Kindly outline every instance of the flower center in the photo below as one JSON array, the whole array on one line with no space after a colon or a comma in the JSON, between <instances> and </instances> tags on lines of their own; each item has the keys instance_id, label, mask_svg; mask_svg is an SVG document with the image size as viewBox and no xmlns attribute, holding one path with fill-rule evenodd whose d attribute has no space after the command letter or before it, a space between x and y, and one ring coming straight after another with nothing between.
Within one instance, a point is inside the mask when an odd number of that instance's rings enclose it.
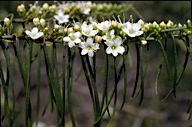
<instances>
[{"instance_id":1,"label":"flower center","mask_svg":"<svg viewBox=\"0 0 192 127\"><path fill-rule=\"evenodd\" d=\"M107 39L111 39L111 35L109 34L107 37Z\"/></svg>"},{"instance_id":2,"label":"flower center","mask_svg":"<svg viewBox=\"0 0 192 127\"><path fill-rule=\"evenodd\" d=\"M88 45L87 48L88 50L92 50L92 46Z\"/></svg>"},{"instance_id":3,"label":"flower center","mask_svg":"<svg viewBox=\"0 0 192 127\"><path fill-rule=\"evenodd\" d=\"M134 34L135 33L134 29L131 28L129 31L130 34Z\"/></svg>"},{"instance_id":4,"label":"flower center","mask_svg":"<svg viewBox=\"0 0 192 127\"><path fill-rule=\"evenodd\" d=\"M116 49L116 46L114 45L112 46L111 47L112 50Z\"/></svg>"}]
</instances>

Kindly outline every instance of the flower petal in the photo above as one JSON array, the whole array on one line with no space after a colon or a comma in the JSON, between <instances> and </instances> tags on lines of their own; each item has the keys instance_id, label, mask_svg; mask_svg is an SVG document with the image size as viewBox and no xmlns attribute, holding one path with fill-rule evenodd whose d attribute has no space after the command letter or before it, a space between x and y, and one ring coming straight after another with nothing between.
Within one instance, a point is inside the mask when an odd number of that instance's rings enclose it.
<instances>
[{"instance_id":1,"label":"flower petal","mask_svg":"<svg viewBox=\"0 0 192 127\"><path fill-rule=\"evenodd\" d=\"M106 52L107 54L111 54L112 52L112 51L111 47L107 47Z\"/></svg>"},{"instance_id":2,"label":"flower petal","mask_svg":"<svg viewBox=\"0 0 192 127\"><path fill-rule=\"evenodd\" d=\"M73 41L69 41L68 44L69 47L71 48L76 45L75 44Z\"/></svg>"},{"instance_id":3,"label":"flower petal","mask_svg":"<svg viewBox=\"0 0 192 127\"><path fill-rule=\"evenodd\" d=\"M36 27L34 27L31 32L31 33L35 34L38 33L38 28Z\"/></svg>"},{"instance_id":4,"label":"flower petal","mask_svg":"<svg viewBox=\"0 0 192 127\"><path fill-rule=\"evenodd\" d=\"M68 41L72 40L68 37L64 37L63 40L64 41L68 42Z\"/></svg>"},{"instance_id":5,"label":"flower petal","mask_svg":"<svg viewBox=\"0 0 192 127\"><path fill-rule=\"evenodd\" d=\"M88 55L91 57L93 57L94 54L92 50L88 50Z\"/></svg>"},{"instance_id":6,"label":"flower petal","mask_svg":"<svg viewBox=\"0 0 192 127\"><path fill-rule=\"evenodd\" d=\"M119 53L115 50L112 51L113 56L115 56L115 58L118 54Z\"/></svg>"},{"instance_id":7,"label":"flower petal","mask_svg":"<svg viewBox=\"0 0 192 127\"><path fill-rule=\"evenodd\" d=\"M114 41L114 43L116 46L120 46L122 43L122 39L119 35Z\"/></svg>"},{"instance_id":8,"label":"flower petal","mask_svg":"<svg viewBox=\"0 0 192 127\"><path fill-rule=\"evenodd\" d=\"M29 34L32 33L28 30L26 30L25 32L29 37Z\"/></svg>"},{"instance_id":9,"label":"flower petal","mask_svg":"<svg viewBox=\"0 0 192 127\"><path fill-rule=\"evenodd\" d=\"M125 50L126 49L122 46L120 46L116 48L116 51L121 54L123 54L123 53Z\"/></svg>"},{"instance_id":10,"label":"flower petal","mask_svg":"<svg viewBox=\"0 0 192 127\"><path fill-rule=\"evenodd\" d=\"M86 49L84 49L81 51L81 55L84 55L88 53L88 49L84 48Z\"/></svg>"}]
</instances>

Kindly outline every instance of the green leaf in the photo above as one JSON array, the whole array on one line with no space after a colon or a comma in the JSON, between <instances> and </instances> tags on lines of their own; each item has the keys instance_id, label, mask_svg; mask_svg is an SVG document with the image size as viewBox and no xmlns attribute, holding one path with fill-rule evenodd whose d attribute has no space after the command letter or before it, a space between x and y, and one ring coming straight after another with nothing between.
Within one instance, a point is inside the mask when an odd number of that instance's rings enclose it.
<instances>
[{"instance_id":1,"label":"green leaf","mask_svg":"<svg viewBox=\"0 0 192 127\"><path fill-rule=\"evenodd\" d=\"M174 50L174 70L173 83L173 94L175 98L176 96L176 91L177 77L177 53L176 42L174 36L172 35L173 42Z\"/></svg>"},{"instance_id":2,"label":"green leaf","mask_svg":"<svg viewBox=\"0 0 192 127\"><path fill-rule=\"evenodd\" d=\"M182 70L177 80L176 85L176 87L179 83L181 79L181 77L182 77L187 65L189 56L189 52L187 49L186 54L185 61L184 62ZM170 96L173 91L173 87L167 95L162 101L164 101ZM185 41L184 39L183 41Z\"/></svg>"},{"instance_id":3,"label":"green leaf","mask_svg":"<svg viewBox=\"0 0 192 127\"><path fill-rule=\"evenodd\" d=\"M190 120L192 116L192 101L191 101L189 106L188 109L187 113L189 114L188 120Z\"/></svg>"},{"instance_id":4,"label":"green leaf","mask_svg":"<svg viewBox=\"0 0 192 127\"><path fill-rule=\"evenodd\" d=\"M39 46L38 56L37 71L37 99L36 114L36 126L38 123L39 118L39 114L40 100L40 88L41 82L40 84L41 78L41 46Z\"/></svg>"},{"instance_id":5,"label":"green leaf","mask_svg":"<svg viewBox=\"0 0 192 127\"><path fill-rule=\"evenodd\" d=\"M166 65L167 72L168 76L168 80L170 81L170 66L168 61L167 56L161 41L159 39L158 41L159 43L163 53L163 55Z\"/></svg>"},{"instance_id":6,"label":"green leaf","mask_svg":"<svg viewBox=\"0 0 192 127\"><path fill-rule=\"evenodd\" d=\"M68 63L67 78L67 100L68 108L71 120L73 127L77 127L76 126L75 120L72 107L71 96L71 92L72 78L72 58L71 60L72 57L70 49L70 47L68 47Z\"/></svg>"},{"instance_id":7,"label":"green leaf","mask_svg":"<svg viewBox=\"0 0 192 127\"><path fill-rule=\"evenodd\" d=\"M161 72L161 71L164 61L165 58L162 56L161 63L160 63L158 72L156 78L155 85L155 89L157 95L158 93L158 82ZM165 39L164 49L166 52L167 43L167 39Z\"/></svg>"},{"instance_id":8,"label":"green leaf","mask_svg":"<svg viewBox=\"0 0 192 127\"><path fill-rule=\"evenodd\" d=\"M139 71L140 60L139 57L140 59L139 48L137 44L135 44L137 56L137 64L136 75L134 89L132 95L132 97L134 97L136 90L139 78L139 73L140 69Z\"/></svg>"},{"instance_id":9,"label":"green leaf","mask_svg":"<svg viewBox=\"0 0 192 127\"><path fill-rule=\"evenodd\" d=\"M140 79L141 85L140 83L141 93L141 98L139 104L140 106L143 100L144 94L144 78L143 65L143 58L142 53L143 55L142 50L142 46L140 46L140 51L139 49L140 55L140 66L139 64L140 72Z\"/></svg>"}]
</instances>

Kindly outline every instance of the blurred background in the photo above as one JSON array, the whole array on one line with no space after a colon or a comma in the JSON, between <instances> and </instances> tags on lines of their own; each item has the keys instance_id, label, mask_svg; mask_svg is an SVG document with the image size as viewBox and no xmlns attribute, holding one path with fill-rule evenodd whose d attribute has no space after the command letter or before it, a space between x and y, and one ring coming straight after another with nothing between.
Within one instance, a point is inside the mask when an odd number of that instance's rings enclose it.
<instances>
[{"instance_id":1,"label":"blurred background","mask_svg":"<svg viewBox=\"0 0 192 127\"><path fill-rule=\"evenodd\" d=\"M163 64L162 74L161 75L158 84L158 94L155 93L155 81L162 55L161 49L158 44L150 44L149 64L145 78L145 91L143 103L139 106L140 95L130 104L125 104L122 110L119 109L122 102L123 92L123 79L121 79L118 85L118 100L116 116L113 121L108 127L188 127L192 126L192 119L188 120L187 110L191 99L192 101L192 61L189 59L186 70L177 88L177 97L175 98L171 95L167 100L163 101L162 100L167 94L172 87L172 82L168 82L165 64ZM132 4L144 19L145 22L151 22L155 21L159 24L162 20L166 23L169 19L178 25L178 23L185 24L187 19L191 19L191 1L113 1L113 3L125 3ZM83 73L77 80L74 80L73 84L72 96L74 112L78 127L90 127L93 122L93 112L91 100L84 75ZM15 91L16 97L16 103L17 117L13 127L25 127L25 93L17 65L16 64L13 51L11 51L12 55L12 63L14 70ZM42 116L43 111L47 101L49 88L48 89L44 60L42 56L41 80L40 107L39 120L48 126L56 125L56 112L51 110L51 106L48 106L46 113ZM134 45L130 45L130 51L131 61L128 61L127 66L128 74L127 102L130 98L131 97L134 85L136 69L136 54ZM2 20L10 13L14 13L15 18L19 17L16 11L18 5L23 4L27 5L35 3L33 1L0 1L0 19ZM36 63L32 65L31 79L31 100L34 122L35 120L36 98L37 88ZM102 72L103 58L102 51L99 51L97 57L97 84L101 96L102 93L102 85L103 81ZM178 47L178 73L181 70L184 62L186 49L182 42L178 41L177 45ZM74 78L77 76L81 68L79 68L80 60L79 55L76 56L73 70ZM173 46L170 39L169 42L167 52L170 65L173 63ZM0 50L0 59L4 67L4 73L6 73L6 67L4 55L1 48ZM60 58L62 54L62 49L58 47L58 66L61 66L62 62ZM125 15L132 15L136 22L139 18L135 12L131 10ZM66 117L67 127L71 127L70 118L68 113L66 110ZM113 85L113 75L109 75L109 87L111 84L111 90ZM107 122L109 122L109 118L104 118L101 127L105 127ZM7 127L7 122L5 118L2 122L2 127ZM92 1L98 3L109 3L112 1ZM54 3L50 1L40 1L39 4L46 2L51 5ZM146 60L146 48L144 48L143 60ZM3 103L3 92L1 89L1 103ZM3 104L1 104L1 111L3 111Z\"/></svg>"}]
</instances>

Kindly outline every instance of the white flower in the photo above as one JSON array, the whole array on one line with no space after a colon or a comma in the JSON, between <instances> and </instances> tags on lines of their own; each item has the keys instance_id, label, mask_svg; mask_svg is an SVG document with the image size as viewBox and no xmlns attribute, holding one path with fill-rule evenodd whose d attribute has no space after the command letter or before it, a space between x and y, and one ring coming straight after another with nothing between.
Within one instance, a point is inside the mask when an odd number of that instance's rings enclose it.
<instances>
[{"instance_id":1,"label":"white flower","mask_svg":"<svg viewBox=\"0 0 192 127\"><path fill-rule=\"evenodd\" d=\"M86 15L90 14L91 8L87 6L86 2L82 1L81 1L77 3L77 6L79 6L81 12Z\"/></svg>"},{"instance_id":2,"label":"white flower","mask_svg":"<svg viewBox=\"0 0 192 127\"><path fill-rule=\"evenodd\" d=\"M94 30L92 24L87 25L86 21L85 23L84 21L83 24L81 26L82 34L88 37L95 36L98 32L98 30Z\"/></svg>"},{"instance_id":3,"label":"white flower","mask_svg":"<svg viewBox=\"0 0 192 127\"><path fill-rule=\"evenodd\" d=\"M102 22L97 24L97 28L105 32L107 32L109 29L111 25L111 21L104 21Z\"/></svg>"},{"instance_id":4,"label":"white flower","mask_svg":"<svg viewBox=\"0 0 192 127\"><path fill-rule=\"evenodd\" d=\"M110 32L105 32L107 33L103 36L102 37L103 40L109 41L114 39L115 37L114 31L115 32L113 28L112 30L108 31Z\"/></svg>"},{"instance_id":5,"label":"white flower","mask_svg":"<svg viewBox=\"0 0 192 127\"><path fill-rule=\"evenodd\" d=\"M81 40L79 38L81 37L81 33L79 32L74 32L76 33L71 33L67 36L63 38L63 41L68 42L68 45L71 49L74 45L75 47L75 44L77 44L81 42Z\"/></svg>"},{"instance_id":6,"label":"white flower","mask_svg":"<svg viewBox=\"0 0 192 127\"><path fill-rule=\"evenodd\" d=\"M81 55L84 55L88 53L89 56L92 57L93 57L95 51L99 49L99 44L97 43L93 43L93 38L87 38L86 42L81 42L80 45L81 49L82 47Z\"/></svg>"},{"instance_id":7,"label":"white flower","mask_svg":"<svg viewBox=\"0 0 192 127\"><path fill-rule=\"evenodd\" d=\"M113 40L109 41L107 41L105 42L108 47L107 46L106 52L107 54L111 54L112 52L113 56L117 57L116 56L119 54L117 53L124 54L122 53L126 50L125 49L122 45L121 47L122 42L122 38L118 36L118 37Z\"/></svg>"},{"instance_id":8,"label":"white flower","mask_svg":"<svg viewBox=\"0 0 192 127\"><path fill-rule=\"evenodd\" d=\"M58 22L60 24L65 23L69 21L69 15L64 15L64 12L62 10L58 10L57 15L54 16L54 17Z\"/></svg>"},{"instance_id":9,"label":"white flower","mask_svg":"<svg viewBox=\"0 0 192 127\"><path fill-rule=\"evenodd\" d=\"M35 40L36 39L37 39L45 34L42 32L38 32L38 28L36 27L34 27L31 31L27 30L25 32L28 36Z\"/></svg>"},{"instance_id":10,"label":"white flower","mask_svg":"<svg viewBox=\"0 0 192 127\"><path fill-rule=\"evenodd\" d=\"M141 25L140 27L140 23L133 23L127 22L123 24L122 25L122 30L130 37L134 37L139 36L144 33L142 32L144 31L140 31Z\"/></svg>"}]
</instances>

